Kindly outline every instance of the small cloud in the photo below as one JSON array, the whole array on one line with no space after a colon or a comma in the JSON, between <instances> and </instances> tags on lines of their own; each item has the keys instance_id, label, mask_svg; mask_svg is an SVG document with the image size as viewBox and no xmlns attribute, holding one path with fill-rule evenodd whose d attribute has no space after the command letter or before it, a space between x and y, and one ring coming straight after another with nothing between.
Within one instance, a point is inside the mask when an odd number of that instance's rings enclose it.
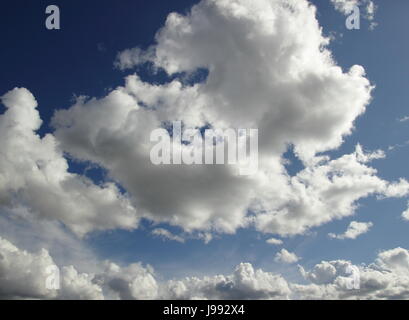
<instances>
[{"instance_id":1,"label":"small cloud","mask_svg":"<svg viewBox=\"0 0 409 320\"><path fill-rule=\"evenodd\" d=\"M269 238L271 239L266 240L266 243L273 245L282 245L283 243L283 241L279 239L273 238Z\"/></svg>"},{"instance_id":2,"label":"small cloud","mask_svg":"<svg viewBox=\"0 0 409 320\"><path fill-rule=\"evenodd\" d=\"M288 264L296 263L300 258L295 254L290 252L285 249L282 249L281 251L277 253L274 260L281 263Z\"/></svg>"},{"instance_id":3,"label":"small cloud","mask_svg":"<svg viewBox=\"0 0 409 320\"><path fill-rule=\"evenodd\" d=\"M343 240L344 239L355 239L359 236L368 232L373 225L373 223L371 222L366 222L368 223L362 222L352 221L349 225L347 229L343 234L339 234L329 233L328 235L330 238Z\"/></svg>"},{"instance_id":4,"label":"small cloud","mask_svg":"<svg viewBox=\"0 0 409 320\"><path fill-rule=\"evenodd\" d=\"M157 228L152 231L153 236L154 235L160 237L165 240L178 241L176 242L184 243L185 241L185 239L177 235L172 234L172 233L165 229L161 228Z\"/></svg>"},{"instance_id":5,"label":"small cloud","mask_svg":"<svg viewBox=\"0 0 409 320\"><path fill-rule=\"evenodd\" d=\"M398 119L399 122L407 122L409 120L409 116L405 116L403 117Z\"/></svg>"},{"instance_id":6,"label":"small cloud","mask_svg":"<svg viewBox=\"0 0 409 320\"><path fill-rule=\"evenodd\" d=\"M409 201L408 204L408 209L403 212L401 216L402 216L402 217L405 221L409 221Z\"/></svg>"}]
</instances>

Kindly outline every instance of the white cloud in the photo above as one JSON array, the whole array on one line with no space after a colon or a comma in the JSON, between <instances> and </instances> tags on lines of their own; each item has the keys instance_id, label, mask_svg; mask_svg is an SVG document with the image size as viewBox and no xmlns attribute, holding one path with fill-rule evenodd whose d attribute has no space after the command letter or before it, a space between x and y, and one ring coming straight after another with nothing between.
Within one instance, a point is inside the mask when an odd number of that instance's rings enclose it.
<instances>
[{"instance_id":1,"label":"white cloud","mask_svg":"<svg viewBox=\"0 0 409 320\"><path fill-rule=\"evenodd\" d=\"M349 225L346 231L342 234L337 234L331 233L328 235L332 238L344 240L342 239L355 239L359 236L368 232L373 225L373 223L371 222L362 222L352 221Z\"/></svg>"},{"instance_id":2,"label":"white cloud","mask_svg":"<svg viewBox=\"0 0 409 320\"><path fill-rule=\"evenodd\" d=\"M34 215L25 207L18 207L8 210L0 209L0 232L1 236L13 243L16 247L31 252L38 252L42 249L46 249L52 256L55 263L59 265L74 265L82 270L86 272L95 270L99 264L93 264L96 260L96 255L91 248L89 248L83 240L79 238L74 234L59 221L39 219Z\"/></svg>"},{"instance_id":3,"label":"white cloud","mask_svg":"<svg viewBox=\"0 0 409 320\"><path fill-rule=\"evenodd\" d=\"M120 55L117 64L123 68L148 61L170 73L194 74L199 68L207 68L210 74L205 82L185 86L178 78L167 84L157 85L144 82L136 75L127 76L125 86L117 88L101 99L79 98L70 109L57 111L52 121L56 131L42 138L35 134L41 123L34 98L26 89L14 89L2 98L8 109L1 118L0 203L5 207L25 206L38 218L61 221L80 236L92 231L120 228L134 229L141 218L181 227L184 232L206 235L206 240L214 233L233 233L239 228L254 225L258 231L286 236L305 233L311 228L354 214L359 200L373 194L379 197L402 197L408 195L409 183L403 179L393 184L380 178L368 162L385 156L382 152L365 152L360 145L352 154L335 159L316 154L341 146L345 136L351 134L356 118L364 113L371 99L372 87L361 66L354 66L345 73L333 60L315 15L317 10L306 1L261 0L249 1L203 0L185 16L174 13L169 15L165 25L157 34L157 44L145 51L136 48L124 58ZM216 127L259 128L260 171L251 177L239 176L231 166L155 166L150 161L150 132L171 120L181 120L187 125L200 127L207 123ZM84 176L69 173L64 151L76 159L89 161L106 169L109 178L121 185L127 193L122 194L113 182L96 185ZM295 152L306 168L292 178L285 169L283 155L289 146L293 144Z\"/></svg>"},{"instance_id":4,"label":"white cloud","mask_svg":"<svg viewBox=\"0 0 409 320\"><path fill-rule=\"evenodd\" d=\"M362 67L356 66L344 74L331 58L331 53L325 48L329 40L323 36L315 15L315 8L306 1L270 1L260 0L250 3L244 0L233 2L208 0L196 5L188 16L182 16L174 13L169 15L165 26L157 35L157 45L147 50L155 66L164 68L168 73L193 72L198 68L209 68L209 76L206 83L198 85L196 97L188 103L190 110L184 110L183 120L199 124L204 120L216 125L234 127L258 127L262 136L260 142L264 151L282 152L288 143L294 143L297 151L304 157L312 156L315 152L331 149L340 145L343 136L351 132L355 118L364 112L370 98L371 87ZM149 101L145 101L141 88L148 89L138 83L136 95L143 101L151 104L153 94L159 95L161 90L156 86L150 90ZM166 106L176 118L181 112L165 102ZM191 119L193 111L202 118ZM137 57L135 65L141 61ZM315 112L310 112L312 105Z\"/></svg>"},{"instance_id":5,"label":"white cloud","mask_svg":"<svg viewBox=\"0 0 409 320\"><path fill-rule=\"evenodd\" d=\"M161 228L155 228L152 232L153 235L161 237L164 239L180 242L182 243L186 241L185 240L183 237L176 235L173 234L169 231L165 229Z\"/></svg>"},{"instance_id":6,"label":"white cloud","mask_svg":"<svg viewBox=\"0 0 409 320\"><path fill-rule=\"evenodd\" d=\"M273 238L269 238L271 239L267 239L266 242L267 243L273 245L282 245L283 243L283 241L279 239Z\"/></svg>"},{"instance_id":7,"label":"white cloud","mask_svg":"<svg viewBox=\"0 0 409 320\"><path fill-rule=\"evenodd\" d=\"M113 262L105 261L105 269L100 273L95 276L94 281L96 283L102 288L106 299L114 300L118 299L125 300L149 300L158 298L158 284L153 269L149 266L145 267L138 263L134 263L122 268Z\"/></svg>"},{"instance_id":8,"label":"white cloud","mask_svg":"<svg viewBox=\"0 0 409 320\"><path fill-rule=\"evenodd\" d=\"M409 121L409 116L405 116L403 117L398 119L399 122L405 122Z\"/></svg>"},{"instance_id":9,"label":"white cloud","mask_svg":"<svg viewBox=\"0 0 409 320\"><path fill-rule=\"evenodd\" d=\"M151 267L136 263L123 267L109 261L98 263L104 267L94 272L82 273L74 266L59 266L61 271L61 286L59 290L46 288L46 284L48 275L47 267L56 265L53 259L45 248L37 253L31 253L20 249L5 239L0 238L0 297L4 299L26 298L53 299L121 299L129 300L136 299L248 299L409 299L409 251L403 248L397 248L380 252L374 264L355 266L359 277L359 289L349 289L347 285L351 278L349 269L352 265L350 261L343 260L323 261L307 272L300 266L300 272L309 284L289 283L282 275L254 268L250 263L240 263L230 275L205 276L201 278L189 277L177 280L160 281Z\"/></svg>"},{"instance_id":10,"label":"white cloud","mask_svg":"<svg viewBox=\"0 0 409 320\"><path fill-rule=\"evenodd\" d=\"M62 268L60 277L61 281L61 290L51 289L46 287L47 280L50 275L49 268L56 265L47 250L43 249L36 253L31 253L21 250L5 239L0 238L0 297L4 299L25 298L54 299L103 299L102 291L99 287L91 282L93 274L81 274L72 266Z\"/></svg>"},{"instance_id":11,"label":"white cloud","mask_svg":"<svg viewBox=\"0 0 409 320\"><path fill-rule=\"evenodd\" d=\"M407 275L409 268L409 251L403 248L398 247L394 249L381 252L378 255L377 264L386 269L388 269L391 271L398 272Z\"/></svg>"},{"instance_id":12,"label":"white cloud","mask_svg":"<svg viewBox=\"0 0 409 320\"><path fill-rule=\"evenodd\" d=\"M407 221L409 221L409 208L402 213L402 218Z\"/></svg>"},{"instance_id":13,"label":"white cloud","mask_svg":"<svg viewBox=\"0 0 409 320\"><path fill-rule=\"evenodd\" d=\"M61 267L61 290L50 290L46 288L47 275L47 267L56 265L45 248L38 254L33 254L19 249L6 240L0 238L0 297L9 299L18 298L67 299L122 299L126 300L135 299L226 299L287 299L290 293L287 283L281 276L259 270L255 270L251 264L243 263L237 266L233 274L226 276L220 275L211 277L197 278L188 278L163 282L158 282L151 266L144 267L138 262L122 268L113 262L105 261L103 270L96 273L87 274L78 272L74 266Z\"/></svg>"},{"instance_id":14,"label":"white cloud","mask_svg":"<svg viewBox=\"0 0 409 320\"><path fill-rule=\"evenodd\" d=\"M401 197L408 192L404 180L393 186L376 176L376 171L365 164L383 155L379 152L366 153L358 146L355 153L332 160L315 154L339 147L345 136L352 132L356 118L364 112L371 99L372 87L361 66L353 66L347 73L335 64L327 47L328 39L324 37L315 15L315 7L304 1L226 1L205 0L199 3L185 16L174 13L169 15L165 25L156 36L157 44L144 51L139 48L129 49L118 56L117 66L124 69L147 61L171 74L180 73L194 74L200 68L209 69L207 81L193 85L183 85L178 78L164 85L155 85L144 82L136 75L127 76L125 85L114 90L103 99L79 100L70 109L58 111L53 120L56 130L55 134L63 149L76 158L91 161L107 169L110 176L127 190L139 215L154 221L179 226L187 232L197 231L233 233L238 228L255 224L259 231L287 235L303 233L310 228L354 213L357 200L372 194L394 197L393 188L399 188ZM149 159L149 133L165 121L181 120L188 126L200 127L207 123L215 127L259 128L260 169L257 175L247 177L239 176L230 166L153 166ZM285 169L282 156L291 143L296 153L307 168L294 177L290 177ZM256 217L247 215L250 209Z\"/></svg>"},{"instance_id":15,"label":"white cloud","mask_svg":"<svg viewBox=\"0 0 409 320\"><path fill-rule=\"evenodd\" d=\"M380 252L375 262L367 266L363 265L359 266L360 289L350 290L346 285L351 276L347 269L351 264L349 261L339 260L328 262L324 261L314 267L312 271L306 272L301 268L302 273L306 279L314 283L307 285L303 285L293 284L290 286L293 293L293 298L310 299L408 299L409 285L409 253L406 249L400 248Z\"/></svg>"},{"instance_id":16,"label":"white cloud","mask_svg":"<svg viewBox=\"0 0 409 320\"><path fill-rule=\"evenodd\" d=\"M299 259L296 254L290 252L283 248L282 250L277 253L274 260L277 262L283 263L286 264L291 264L297 262Z\"/></svg>"},{"instance_id":17,"label":"white cloud","mask_svg":"<svg viewBox=\"0 0 409 320\"><path fill-rule=\"evenodd\" d=\"M102 230L116 228L132 228L137 226L136 212L126 197L121 195L116 186L112 182L99 186L95 185L86 177L74 174L68 172L68 165L63 153L53 135L49 134L41 138L34 132L39 129L42 122L36 109L37 103L34 97L27 89L17 88L2 96L1 100L7 108L6 112L0 116L0 147L2 151L0 155L0 205L7 208L25 205L31 209L32 213L43 219L57 219L63 222L80 236L92 230Z\"/></svg>"},{"instance_id":18,"label":"white cloud","mask_svg":"<svg viewBox=\"0 0 409 320\"><path fill-rule=\"evenodd\" d=\"M164 286L163 297L167 299L219 299L228 300L237 299L241 300L246 299L288 299L290 294L288 284L283 277L259 269L255 270L251 264L247 263L242 263L235 268L234 274L228 276L218 275L218 276L199 278L188 278L177 281L170 281Z\"/></svg>"},{"instance_id":19,"label":"white cloud","mask_svg":"<svg viewBox=\"0 0 409 320\"><path fill-rule=\"evenodd\" d=\"M35 133L41 126L36 100L27 89L17 88L5 94L1 99L7 110L0 118L0 201L2 220L24 219L29 223L12 236L12 222L2 222L3 230L17 241L27 244L29 237L19 237L23 229L35 233L48 228L55 235L40 235L41 243L49 243L50 238L78 247L70 232L62 232L65 226L79 236L98 230L137 228L140 219L144 218L181 227L186 234L192 232L208 242L216 232L234 233L238 228L254 225L257 231L285 236L300 234L328 222L353 215L360 199L373 195L379 197L403 197L409 194L409 182L403 179L394 183L381 179L369 162L386 156L382 151L365 152L359 144L353 152L334 159L320 153L338 148L353 131L356 119L364 113L370 102L373 88L366 76L364 68L356 65L345 71L336 64L327 46L329 41L323 34L316 17L316 8L304 0L203 0L186 15L170 13L164 27L157 33L155 45L144 51L139 48L131 48L119 54L116 66L125 70L147 61L171 74L194 75L201 67L209 70L207 81L188 86L178 77L170 83L159 85L144 82L135 74L127 77L125 84L99 99L79 98L71 108L57 111L52 121L56 131L42 138ZM314 283L306 285L289 283L280 275L256 269L249 263L240 263L231 274L160 282L151 267L137 263L122 267L110 261L102 263L96 259L86 267L92 269L92 263L101 267L84 273L76 263L69 267L63 258L51 258L52 247L26 251L4 239L0 239L0 296L7 298L29 297L33 298L132 299L179 298L235 299L254 298L273 299L329 297L365 298L406 297L409 290L407 249L398 248L380 253L374 264L360 267L362 290L356 292L344 290L345 268L351 263L343 260L323 262L309 271L301 270L306 278ZM253 176L243 178L229 166L153 166L149 156L151 131L172 120L182 120L185 125L199 127L209 124L215 127L259 128L260 171ZM121 185L126 191L123 195L114 182L97 185L82 175L70 173L65 151L75 159L89 161L107 170L109 178ZM62 271L62 290L45 289L46 267L59 264ZM295 154L306 167L293 177L286 171L283 155L293 145ZM300 258L283 248L276 256L276 261L295 264ZM181 242L182 238L164 229L156 229L153 233ZM354 225L342 236L355 238L364 228ZM272 238L268 243L279 244L279 240ZM81 248L80 256L90 254ZM369 14L375 10L373 6L366 10ZM75 255L70 260L81 260Z\"/></svg>"},{"instance_id":20,"label":"white cloud","mask_svg":"<svg viewBox=\"0 0 409 320\"><path fill-rule=\"evenodd\" d=\"M383 152L367 153L363 152L359 144L354 153L332 160L325 158L315 164L309 166L290 179L288 183L278 184L277 179L273 180L277 183L274 187L266 184L263 196L254 211L259 212L254 219L256 227L259 231L279 234L285 236L303 233L312 227L321 225L332 220L353 215L357 207L357 201L372 194L378 195L379 199L386 197L403 197L407 195L409 190L409 183L403 179L397 182L390 183L378 177L375 169L368 166L368 162L382 156ZM276 190L275 186L280 186Z\"/></svg>"}]
</instances>

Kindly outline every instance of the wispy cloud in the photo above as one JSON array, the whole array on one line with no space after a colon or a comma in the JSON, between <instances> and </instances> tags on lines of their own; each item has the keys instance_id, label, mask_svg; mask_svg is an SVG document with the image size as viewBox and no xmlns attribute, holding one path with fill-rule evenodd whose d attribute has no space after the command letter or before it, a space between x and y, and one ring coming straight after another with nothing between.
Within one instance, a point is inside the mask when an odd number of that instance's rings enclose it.
<instances>
[{"instance_id":1,"label":"wispy cloud","mask_svg":"<svg viewBox=\"0 0 409 320\"><path fill-rule=\"evenodd\" d=\"M409 116L405 116L403 117L398 119L399 122L405 122L409 121Z\"/></svg>"},{"instance_id":2,"label":"wispy cloud","mask_svg":"<svg viewBox=\"0 0 409 320\"><path fill-rule=\"evenodd\" d=\"M152 231L153 236L154 235L160 237L167 240L176 241L182 243L186 242L185 241L185 239L180 236L176 235L165 229L161 228L157 228Z\"/></svg>"}]
</instances>

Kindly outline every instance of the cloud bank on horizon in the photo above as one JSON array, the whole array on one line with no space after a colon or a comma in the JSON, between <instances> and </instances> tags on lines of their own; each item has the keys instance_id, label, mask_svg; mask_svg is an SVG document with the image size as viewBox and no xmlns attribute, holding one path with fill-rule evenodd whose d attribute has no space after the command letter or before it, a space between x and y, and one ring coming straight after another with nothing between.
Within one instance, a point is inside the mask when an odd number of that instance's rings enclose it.
<instances>
[{"instance_id":1,"label":"cloud bank on horizon","mask_svg":"<svg viewBox=\"0 0 409 320\"><path fill-rule=\"evenodd\" d=\"M174 80L161 85L144 82L136 73L126 76L124 85L112 90L103 98L78 98L70 108L56 111L52 120L54 132L41 137L36 133L42 123L35 98L27 88L16 88L0 97L7 110L0 116L0 209L11 213L26 210L32 224L48 221L57 225L56 230L69 228L73 238L80 239L96 231L137 229L142 220L181 228L183 235L175 235L163 228L152 230L153 235L183 243L189 236L207 239L216 234L234 234L239 228L255 228L259 233L285 237L305 234L314 228L338 219L353 216L361 199L374 195L380 199L408 197L409 182L403 178L396 181L387 181L379 176L371 161L386 157L382 151L368 152L359 144L353 153L334 158L322 153L338 149L354 129L355 120L364 114L371 101L374 87L368 79L362 66L356 65L344 71L333 58L316 16L316 8L305 0L202 0L185 15L171 13L155 38L157 43L146 49L130 48L118 54L116 67L125 71L147 64L174 76ZM281 275L254 269L250 263L242 263L229 275L159 281L151 267L137 263L122 267L108 260L91 272L80 273L75 266L62 266L62 289L54 291L44 288L45 266L56 264L46 248L37 253L22 250L6 239L0 239L0 276L0 298L111 299L226 299L407 298L409 254L405 248L382 251L373 265L361 266L361 290L357 292L344 289L348 260L324 261L310 271L300 270L307 284L290 283ZM240 176L228 166L155 166L150 161L150 132L171 121L181 121L188 127L259 128L259 171L251 176ZM107 171L110 180L99 185L85 176L70 172L67 154L76 160L91 162ZM372 223L360 223L353 221L344 234L332 236L339 239L354 239L372 228ZM305 168L292 176L286 169L284 153L291 147ZM291 264L303 259L283 248L276 257L276 261ZM203 69L209 71L205 81L185 83ZM270 238L269 244L282 245L281 239ZM332 1L339 7L343 1Z\"/></svg>"},{"instance_id":2,"label":"cloud bank on horizon","mask_svg":"<svg viewBox=\"0 0 409 320\"><path fill-rule=\"evenodd\" d=\"M23 298L38 299L155 299L223 299L227 300L236 299L408 299L409 285L409 250L397 248L380 252L374 264L360 266L360 290L351 290L345 285L349 280L348 267L352 264L346 260L322 261L307 272L300 266L300 272L309 284L299 284L286 281L281 275L256 269L249 263L241 263L234 270L232 274L201 277L189 277L179 280L159 281L151 267L136 263L122 267L110 261L99 262L99 269L92 273L81 273L73 266L61 266L61 287L52 291L46 287L47 279L50 275L45 271L51 266L56 265L48 251L44 249L37 253L31 253L20 249L5 239L0 238L0 252L2 256L0 267L2 271L0 294L0 299L19 299Z\"/></svg>"}]
</instances>

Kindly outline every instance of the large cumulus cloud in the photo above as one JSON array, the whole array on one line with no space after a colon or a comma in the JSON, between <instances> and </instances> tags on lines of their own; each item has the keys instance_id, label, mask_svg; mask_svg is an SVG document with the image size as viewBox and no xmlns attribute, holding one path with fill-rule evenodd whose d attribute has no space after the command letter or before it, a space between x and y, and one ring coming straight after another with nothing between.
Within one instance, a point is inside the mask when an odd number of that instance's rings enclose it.
<instances>
[{"instance_id":1,"label":"large cumulus cloud","mask_svg":"<svg viewBox=\"0 0 409 320\"><path fill-rule=\"evenodd\" d=\"M305 0L203 0L184 15L171 13L157 34L155 44L146 49L130 48L120 53L115 64L122 71L146 64L170 74L173 80L163 84L144 82L137 73L126 76L124 85L112 90L103 98L79 98L69 109L56 111L52 123L55 131L42 137L36 134L42 123L34 96L26 88L15 88L0 98L6 109L0 118L0 233L14 242L0 238L0 298L63 299L216 299L408 298L409 252L401 247L381 252L373 264L359 266L360 290L347 289L349 260L324 261L309 270L300 269L305 282L291 283L282 275L259 269L246 262L241 263L229 274L162 281L152 268L139 263L120 265L111 261L98 261L71 233L81 237L91 232L122 228L133 230L143 218L158 223L167 223L181 228L183 237L155 227L153 234L183 243L188 238L203 238L208 242L214 233L234 233L238 228L253 227L259 232L287 236L306 233L310 229L354 214L361 199L374 194L379 198L408 196L409 182L403 179L393 182L382 179L370 162L386 157L382 151L368 152L359 144L351 153L332 158L324 153L338 148L353 131L355 120L365 112L371 101L372 87L363 67L356 65L344 71L334 60L328 48L329 39L324 36L316 17L316 8ZM154 165L150 162L151 131L174 120L181 120L186 127L254 128L259 130L259 171L252 176L240 176L233 165L178 166ZM70 169L67 153L76 160L90 162L106 170L108 180L98 184ZM290 147L304 166L294 176L287 173L285 154ZM61 289L46 289L48 267L57 265L61 271ZM368 230L371 225L353 224L341 238L353 238ZM282 249L276 261L294 263L302 258ZM29 250L20 244L28 244L35 237L38 243ZM208 75L204 81L194 81L204 69ZM74 249L69 258L61 244ZM354 1L333 1L338 7ZM282 240L271 238L268 243L281 244ZM406 210L402 216L407 220L409 215ZM186 151L192 146L180 145Z\"/></svg>"},{"instance_id":2,"label":"large cumulus cloud","mask_svg":"<svg viewBox=\"0 0 409 320\"><path fill-rule=\"evenodd\" d=\"M91 282L95 275L84 273L79 273L74 266L63 267L59 276L56 273L55 276L60 278L59 289L55 286L47 286L48 280L52 273L57 267L53 259L47 250L43 249L37 253L33 253L22 250L15 246L7 240L0 238L0 297L3 299L102 299L103 297L101 288Z\"/></svg>"},{"instance_id":3,"label":"large cumulus cloud","mask_svg":"<svg viewBox=\"0 0 409 320\"><path fill-rule=\"evenodd\" d=\"M407 249L397 248L380 252L375 262L369 265L359 265L360 289L349 290L346 284L350 275L348 268L352 264L348 261L342 260L328 261L324 261L314 267L313 270L306 272L301 268L302 274L313 284L305 285L292 285L294 297L309 299L408 299L409 279L409 253Z\"/></svg>"},{"instance_id":4,"label":"large cumulus cloud","mask_svg":"<svg viewBox=\"0 0 409 320\"><path fill-rule=\"evenodd\" d=\"M372 194L404 197L409 189L409 184L404 180L392 184L378 177L376 170L368 165L371 160L381 157L381 152L367 153L359 145L354 153L334 159L317 154L339 147L346 136L353 132L355 119L364 113L371 99L372 87L362 66L353 66L347 71L342 70L332 58L327 46L329 40L323 34L315 15L316 8L306 1L258 0L215 1L203 0L186 15L170 13L164 27L156 34L156 44L145 50L138 48L128 49L118 55L117 67L127 69L147 62L177 77L164 85L143 82L137 74L127 76L125 85L117 88L101 99L80 99L69 109L56 112L53 121L56 130L54 134L64 150L76 158L93 162L106 169L110 177L124 187L133 206L138 209L138 216L178 226L188 232L199 230L233 233L240 227L255 226L259 231L287 235L302 233L311 228L354 213L359 199ZM204 126L259 129L260 161L258 174L250 176L239 176L232 166L153 166L148 156L152 145L149 139L151 131L174 120L181 120L187 126L200 128ZM283 155L290 145L306 167L293 178L286 171ZM182 80L194 76L202 69L209 71L206 80L192 85Z\"/></svg>"}]
</instances>

